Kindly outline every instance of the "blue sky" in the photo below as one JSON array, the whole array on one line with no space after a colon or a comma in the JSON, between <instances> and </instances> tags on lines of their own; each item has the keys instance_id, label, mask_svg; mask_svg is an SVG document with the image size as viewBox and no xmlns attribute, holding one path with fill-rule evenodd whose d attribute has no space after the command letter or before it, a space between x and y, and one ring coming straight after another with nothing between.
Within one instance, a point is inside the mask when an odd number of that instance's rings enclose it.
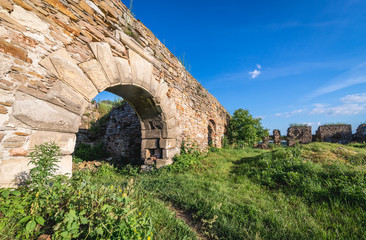
<instances>
[{"instance_id":1,"label":"blue sky","mask_svg":"<svg viewBox=\"0 0 366 240\"><path fill-rule=\"evenodd\" d=\"M212 93L231 114L238 108L248 109L254 116L263 118L263 125L272 130L278 127L284 135L290 123L310 123L314 132L320 123L343 122L352 124L354 129L362 122L366 121L366 0L320 0L292 1L288 0L264 1L227 0L223 1L214 0L161 1L133 0L133 13L178 57L184 57L191 67L191 73L200 83ZM124 3L129 6L130 2L125 0Z\"/></svg>"}]
</instances>

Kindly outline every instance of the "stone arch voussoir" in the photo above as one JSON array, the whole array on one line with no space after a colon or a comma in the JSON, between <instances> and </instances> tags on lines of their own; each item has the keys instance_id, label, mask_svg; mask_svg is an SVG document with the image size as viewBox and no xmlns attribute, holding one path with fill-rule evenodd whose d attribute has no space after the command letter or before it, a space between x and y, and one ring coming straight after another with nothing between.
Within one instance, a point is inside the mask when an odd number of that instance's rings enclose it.
<instances>
[{"instance_id":1,"label":"stone arch voussoir","mask_svg":"<svg viewBox=\"0 0 366 240\"><path fill-rule=\"evenodd\" d=\"M131 89L131 85L147 93L151 98L152 103L161 117L161 129L151 129L144 119L140 117L142 133L142 154L143 158L148 159L152 157L151 154L152 150L161 149L161 154L156 160L157 168L172 163L172 159L174 155L179 154L178 142L178 138L180 134L180 129L178 125L175 102L167 96L168 86L165 82L156 80L153 74L153 64L131 49L128 50L128 59L114 56L109 43L103 42L91 42L89 46L95 58L88 61L80 63L73 59L66 49L60 49L51 54L39 63L59 79L60 91L64 90L63 86L81 96L88 101L92 100L99 92L111 90L114 88L128 86L126 89ZM79 114L82 113L80 108ZM133 106L134 102L130 102Z\"/></svg>"}]
</instances>

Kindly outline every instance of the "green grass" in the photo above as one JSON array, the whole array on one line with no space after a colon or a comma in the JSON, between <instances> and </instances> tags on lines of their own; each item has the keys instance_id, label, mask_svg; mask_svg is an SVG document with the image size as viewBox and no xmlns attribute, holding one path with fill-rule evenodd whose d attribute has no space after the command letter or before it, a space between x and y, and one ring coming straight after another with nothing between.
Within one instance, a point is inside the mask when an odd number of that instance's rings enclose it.
<instances>
[{"instance_id":1,"label":"green grass","mask_svg":"<svg viewBox=\"0 0 366 240\"><path fill-rule=\"evenodd\" d=\"M154 239L197 239L193 230L183 221L176 217L171 205L190 215L200 228L195 230L208 239L364 239L366 232L366 148L326 143L312 143L295 148L279 147L269 151L248 148L240 150L231 149L213 150L204 155L183 155L175 159L173 166L147 173L140 173L136 168L130 167L118 171L107 167L91 175L88 189L109 189L113 185L115 189L127 189L130 181L134 179L133 189L128 196L134 204L135 213L140 211L145 218L139 229L140 236L149 234L150 229ZM139 214L133 217L139 220ZM9 223L7 229L14 229L10 227Z\"/></svg>"}]
</instances>

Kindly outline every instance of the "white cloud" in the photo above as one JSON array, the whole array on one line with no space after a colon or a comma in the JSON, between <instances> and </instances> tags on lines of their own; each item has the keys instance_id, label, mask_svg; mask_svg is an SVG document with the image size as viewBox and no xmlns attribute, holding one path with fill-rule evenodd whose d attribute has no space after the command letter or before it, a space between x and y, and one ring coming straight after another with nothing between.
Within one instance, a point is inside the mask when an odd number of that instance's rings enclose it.
<instances>
[{"instance_id":1,"label":"white cloud","mask_svg":"<svg viewBox=\"0 0 366 240\"><path fill-rule=\"evenodd\" d=\"M251 78L254 79L258 77L261 73L262 72L256 69L254 71L250 72L249 71L249 75L251 75Z\"/></svg>"},{"instance_id":2,"label":"white cloud","mask_svg":"<svg viewBox=\"0 0 366 240\"><path fill-rule=\"evenodd\" d=\"M366 112L366 104L351 104L347 103L342 105L334 106L328 106L320 104L317 104L314 109L310 112L311 115L320 114L331 115L335 116L336 115L356 115L362 112Z\"/></svg>"},{"instance_id":3,"label":"white cloud","mask_svg":"<svg viewBox=\"0 0 366 240\"><path fill-rule=\"evenodd\" d=\"M338 115L356 115L361 113L366 112L366 93L357 93L359 94L348 95L340 99L341 104L333 106L328 104L314 104L314 108L310 111L310 115L318 114L333 115L333 116Z\"/></svg>"},{"instance_id":4,"label":"white cloud","mask_svg":"<svg viewBox=\"0 0 366 240\"><path fill-rule=\"evenodd\" d=\"M303 123L309 126L319 126L323 123L319 122L312 122L314 123L310 122L311 123Z\"/></svg>"},{"instance_id":5,"label":"white cloud","mask_svg":"<svg viewBox=\"0 0 366 240\"><path fill-rule=\"evenodd\" d=\"M323 95L337 91L354 85L366 83L366 62L365 62L342 74L335 78L329 83L324 87L318 89L311 94L307 97L307 100Z\"/></svg>"},{"instance_id":6,"label":"white cloud","mask_svg":"<svg viewBox=\"0 0 366 240\"><path fill-rule=\"evenodd\" d=\"M342 102L347 103L366 103L366 93L360 93L358 94L348 95L342 98L341 99Z\"/></svg>"},{"instance_id":7,"label":"white cloud","mask_svg":"<svg viewBox=\"0 0 366 240\"><path fill-rule=\"evenodd\" d=\"M278 113L275 114L276 118L277 117L283 116L287 118L293 115L298 114L299 114L305 111L305 109L301 109L297 110L294 110L290 112Z\"/></svg>"},{"instance_id":8,"label":"white cloud","mask_svg":"<svg viewBox=\"0 0 366 240\"><path fill-rule=\"evenodd\" d=\"M263 67L259 64L256 65L258 69L261 69Z\"/></svg>"}]
</instances>

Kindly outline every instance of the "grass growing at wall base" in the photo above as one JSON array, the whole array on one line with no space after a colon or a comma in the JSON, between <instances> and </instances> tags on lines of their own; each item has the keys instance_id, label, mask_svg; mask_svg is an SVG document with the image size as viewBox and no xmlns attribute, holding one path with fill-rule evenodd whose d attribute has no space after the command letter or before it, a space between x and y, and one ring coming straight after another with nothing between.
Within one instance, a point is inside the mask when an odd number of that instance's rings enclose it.
<instances>
[{"instance_id":1,"label":"grass growing at wall base","mask_svg":"<svg viewBox=\"0 0 366 240\"><path fill-rule=\"evenodd\" d=\"M131 222L137 221L138 225L127 227L130 231L129 239L188 239L196 239L194 232L181 220L176 218L174 213L169 206L173 205L177 208L190 214L199 227L197 231L210 239L363 239L366 233L366 201L365 197L366 149L330 143L313 143L294 148L280 147L269 151L256 149L215 149L204 155L183 155L177 158L175 165L151 172L141 173L137 168L131 167L120 170L115 169L106 165L95 173L81 172L70 186L65 186L63 198L67 203L50 215L59 217L65 229L70 218L70 210L75 209L79 220L83 209L87 208L91 203L93 215L87 215L87 219L99 216L96 220L96 224L112 221L103 206L107 204L112 210L118 207L130 212ZM4 197L4 189L0 194L0 239L14 238L23 225L17 226L17 222L28 213L35 195L25 201L8 203L12 207L5 208L7 202L10 198L19 200L16 195L23 197L30 193L19 190ZM119 225L111 225L112 236L102 226L103 234L96 232L100 225L91 230L80 223L82 234L92 231L90 237L110 239L116 234ZM37 234L49 232L55 234L55 225L48 225L47 229L37 223ZM114 201L118 197L127 197L133 206L129 208ZM46 213L41 217L48 221L49 217ZM98 204L99 199L104 197L102 204ZM17 211L24 211L20 215Z\"/></svg>"}]
</instances>

